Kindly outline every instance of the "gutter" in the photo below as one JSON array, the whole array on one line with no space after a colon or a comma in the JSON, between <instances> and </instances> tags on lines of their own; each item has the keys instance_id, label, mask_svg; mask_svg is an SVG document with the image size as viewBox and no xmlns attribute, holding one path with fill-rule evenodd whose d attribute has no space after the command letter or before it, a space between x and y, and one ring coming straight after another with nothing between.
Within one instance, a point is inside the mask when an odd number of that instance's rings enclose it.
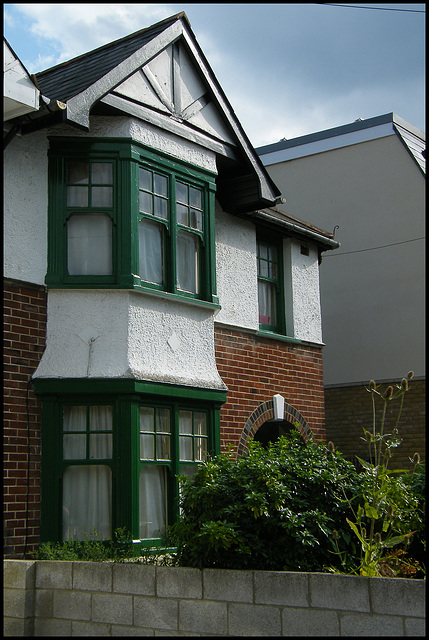
<instances>
[{"instance_id":1,"label":"gutter","mask_svg":"<svg viewBox=\"0 0 429 640\"><path fill-rule=\"evenodd\" d=\"M251 218L255 218L268 220L298 234L308 236L314 240L319 244L322 244L326 246L329 251L341 247L340 243L323 235L311 230L305 229L303 227L279 218L266 212L257 211L249 215Z\"/></svg>"}]
</instances>

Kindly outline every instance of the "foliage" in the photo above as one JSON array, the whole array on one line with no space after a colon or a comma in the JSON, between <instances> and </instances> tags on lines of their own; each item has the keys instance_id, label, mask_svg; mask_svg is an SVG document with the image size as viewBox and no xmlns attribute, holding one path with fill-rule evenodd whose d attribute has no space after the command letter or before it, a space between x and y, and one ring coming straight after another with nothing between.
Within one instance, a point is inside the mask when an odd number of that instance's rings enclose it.
<instances>
[{"instance_id":1,"label":"foliage","mask_svg":"<svg viewBox=\"0 0 429 640\"><path fill-rule=\"evenodd\" d=\"M345 519L359 541L360 555L358 571L361 576L376 576L388 574L398 575L398 567L407 562L399 556L405 554L404 548L393 552L389 550L396 546L407 544L415 533L423 530L423 513L418 512L419 501L413 486L414 479L406 479L404 470L389 471L388 466L394 448L400 445L401 441L398 434L398 426L405 395L409 389L408 381L413 375L411 371L395 388L391 384L384 390L372 380L367 390L371 393L373 412L373 423L371 432L364 428L364 439L368 444L369 455L368 460L358 459L362 467L361 480L361 493L358 497L357 509L344 491L344 496L350 507L350 515ZM395 425L391 433L385 433L385 426L387 407L397 399L399 404ZM333 537L333 544L345 570L344 556L337 538ZM376 419L376 400L382 402L381 420L378 426ZM342 484L342 475L338 474L339 483ZM402 474L403 477L393 477L393 474ZM330 449L333 450L333 444L329 443Z\"/></svg>"},{"instance_id":2,"label":"foliage","mask_svg":"<svg viewBox=\"0 0 429 640\"><path fill-rule=\"evenodd\" d=\"M341 565L341 560L330 552L329 540L334 530L339 531L347 546L347 552L352 558L357 549L345 522L349 507L343 492L352 501L361 477L352 463L348 462L338 453L329 453L325 446L309 441L306 445L298 432L292 432L289 438L281 438L265 450L259 442L251 441L248 454L236 460L224 453L201 466L193 476L182 480L181 518L172 531L178 550L178 563L185 566L242 569L321 571L327 563ZM338 483L338 472L342 476L342 487Z\"/></svg>"},{"instance_id":3,"label":"foliage","mask_svg":"<svg viewBox=\"0 0 429 640\"><path fill-rule=\"evenodd\" d=\"M120 528L114 531L113 540L100 540L95 530L91 532L90 537L86 536L84 540L70 540L54 543L49 542L45 543L41 543L38 549L33 555L36 560L49 560L90 561L96 562L107 561L111 561L120 562L133 555L133 545L130 537L126 530Z\"/></svg>"}]
</instances>

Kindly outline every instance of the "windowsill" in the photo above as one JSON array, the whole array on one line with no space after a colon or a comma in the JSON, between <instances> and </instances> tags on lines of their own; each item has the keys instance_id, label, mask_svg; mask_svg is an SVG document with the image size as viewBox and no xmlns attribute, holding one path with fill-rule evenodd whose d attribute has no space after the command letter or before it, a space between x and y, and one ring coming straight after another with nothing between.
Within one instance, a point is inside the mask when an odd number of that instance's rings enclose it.
<instances>
[{"instance_id":1,"label":"windowsill","mask_svg":"<svg viewBox=\"0 0 429 640\"><path fill-rule=\"evenodd\" d=\"M257 336L265 338L279 340L296 344L301 344L302 340L291 337L273 332L264 330L258 330L256 333Z\"/></svg>"},{"instance_id":2,"label":"windowsill","mask_svg":"<svg viewBox=\"0 0 429 640\"><path fill-rule=\"evenodd\" d=\"M213 301L202 300L191 296L183 295L140 286L136 285L128 287L121 285L117 285L101 283L66 283L64 284L48 284L46 289L51 290L56 289L69 290L108 289L113 290L132 291L138 294L142 294L164 299L185 304L213 310L216 314L221 309L221 305L217 296L212 296Z\"/></svg>"}]
</instances>

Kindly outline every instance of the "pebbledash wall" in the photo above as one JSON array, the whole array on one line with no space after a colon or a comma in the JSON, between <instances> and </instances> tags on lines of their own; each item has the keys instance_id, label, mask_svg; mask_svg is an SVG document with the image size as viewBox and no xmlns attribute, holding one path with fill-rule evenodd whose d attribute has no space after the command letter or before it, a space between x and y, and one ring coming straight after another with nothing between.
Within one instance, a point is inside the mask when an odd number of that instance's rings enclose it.
<instances>
[{"instance_id":1,"label":"pebbledash wall","mask_svg":"<svg viewBox=\"0 0 429 640\"><path fill-rule=\"evenodd\" d=\"M244 431L248 420L260 406L270 402L275 394L281 394L297 414L299 422L319 439L324 440L321 315L320 310L318 248L309 242L304 256L299 239L284 239L285 295L288 332L294 339L268 338L259 333L255 226L252 222L232 216L216 206L216 271L220 309L216 312L181 303L163 303L152 297L128 291L62 290L47 291L43 284L46 271L47 189L47 135L71 135L65 124L15 139L7 147L8 161L5 167L5 186L14 184L17 175L27 175L19 189L5 189L5 304L5 370L4 488L5 556L19 558L36 547L39 537L40 509L40 405L31 388L31 377L114 378L132 376L139 379L162 380L163 375L173 375L172 383L210 388L228 388L227 402L221 409L221 449L231 444L236 452L250 434ZM168 150L180 159L192 158L196 165L215 169L215 155L189 142L181 141L130 118L93 118L91 135L129 137L163 151ZM90 325L100 336L92 353L90 371L88 365L88 346L82 336ZM273 419L272 411L266 411L259 421ZM30 218L19 215L21 211L32 211ZM170 345L172 336L176 337L176 351ZM149 326L157 331L144 331Z\"/></svg>"},{"instance_id":2,"label":"pebbledash wall","mask_svg":"<svg viewBox=\"0 0 429 640\"><path fill-rule=\"evenodd\" d=\"M9 636L90 636L164 635L179 636L199 635L214 636L425 636L425 580L373 578L315 573L179 568L123 563L106 563L6 560L4 564L4 635Z\"/></svg>"}]
</instances>

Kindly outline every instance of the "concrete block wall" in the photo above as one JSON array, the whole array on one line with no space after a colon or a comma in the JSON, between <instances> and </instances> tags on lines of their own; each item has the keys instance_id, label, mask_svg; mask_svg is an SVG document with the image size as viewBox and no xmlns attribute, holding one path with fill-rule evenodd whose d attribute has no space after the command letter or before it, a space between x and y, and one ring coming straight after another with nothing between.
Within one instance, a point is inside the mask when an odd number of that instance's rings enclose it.
<instances>
[{"instance_id":1,"label":"concrete block wall","mask_svg":"<svg viewBox=\"0 0 429 640\"><path fill-rule=\"evenodd\" d=\"M356 577L327 574L260 571L243 571L162 567L129 563L103 563L5 560L4 569L4 634L18 636L83 636L90 635L121 636L136 635L157 636L375 636L382 635L405 636L425 636L425 580Z\"/></svg>"}]
</instances>

